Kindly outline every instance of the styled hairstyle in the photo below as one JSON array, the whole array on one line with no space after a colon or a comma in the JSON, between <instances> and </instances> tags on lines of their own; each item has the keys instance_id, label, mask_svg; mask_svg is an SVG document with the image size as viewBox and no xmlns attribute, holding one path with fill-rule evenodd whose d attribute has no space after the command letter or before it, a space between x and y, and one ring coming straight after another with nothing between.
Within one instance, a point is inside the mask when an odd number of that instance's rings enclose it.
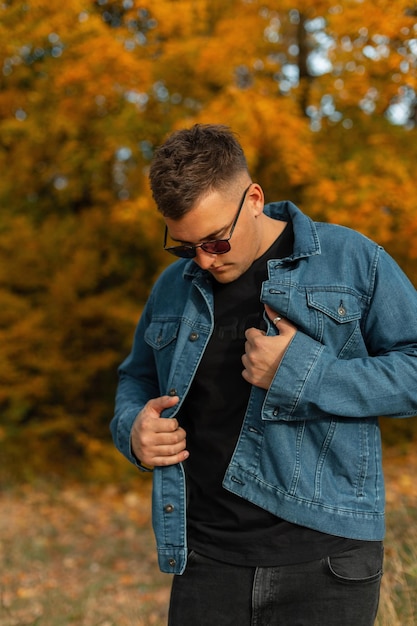
<instances>
[{"instance_id":1,"label":"styled hairstyle","mask_svg":"<svg viewBox=\"0 0 417 626\"><path fill-rule=\"evenodd\" d=\"M199 198L214 190L219 191L227 190L238 176L249 171L242 147L228 126L209 124L197 124L190 128L176 131L156 150L151 166L149 178L153 196L158 209L164 216L174 220L179 219L194 207Z\"/></svg>"}]
</instances>

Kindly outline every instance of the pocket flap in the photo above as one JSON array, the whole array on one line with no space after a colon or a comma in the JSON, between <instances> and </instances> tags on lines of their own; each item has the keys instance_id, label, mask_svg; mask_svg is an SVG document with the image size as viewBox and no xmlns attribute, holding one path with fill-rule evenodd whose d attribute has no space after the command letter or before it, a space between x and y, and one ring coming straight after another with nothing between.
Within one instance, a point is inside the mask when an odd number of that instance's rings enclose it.
<instances>
[{"instance_id":1,"label":"pocket flap","mask_svg":"<svg viewBox=\"0 0 417 626\"><path fill-rule=\"evenodd\" d=\"M361 318L361 307L357 296L351 293L333 290L314 290L307 292L308 305L324 313L335 320L340 323L350 322Z\"/></svg>"},{"instance_id":2,"label":"pocket flap","mask_svg":"<svg viewBox=\"0 0 417 626\"><path fill-rule=\"evenodd\" d=\"M179 325L178 319L170 321L165 319L153 320L145 331L145 341L153 348L157 350L163 349L165 347L177 338Z\"/></svg>"}]
</instances>

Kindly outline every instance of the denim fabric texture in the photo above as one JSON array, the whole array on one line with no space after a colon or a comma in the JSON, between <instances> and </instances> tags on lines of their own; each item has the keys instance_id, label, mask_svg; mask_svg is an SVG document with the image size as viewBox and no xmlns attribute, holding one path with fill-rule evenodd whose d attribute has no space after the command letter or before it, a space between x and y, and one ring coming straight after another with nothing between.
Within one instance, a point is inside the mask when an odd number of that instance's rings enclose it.
<instances>
[{"instance_id":1,"label":"denim fabric texture","mask_svg":"<svg viewBox=\"0 0 417 626\"><path fill-rule=\"evenodd\" d=\"M379 600L383 558L383 549L380 541L360 548L308 563L276 567L243 567L222 563L191 552L185 574L174 577L171 595L168 626L269 626L372 626L375 622Z\"/></svg>"},{"instance_id":2,"label":"denim fabric texture","mask_svg":"<svg viewBox=\"0 0 417 626\"><path fill-rule=\"evenodd\" d=\"M384 537L384 489L378 416L407 417L417 415L417 291L390 256L378 245L356 232L340 226L314 222L289 202L267 204L265 211L276 219L294 222L294 247L292 256L267 263L269 278L260 287L260 300L296 325L298 330L285 354L268 391L253 386L241 433L223 483L224 488L288 521L334 535L374 541ZM120 368L115 414L111 426L115 445L133 463L140 466L130 450L130 431L136 416L149 399L163 395L179 395L180 402L162 415L168 419L176 415L189 389L213 327L213 299L210 276L192 261L180 260L169 266L156 282L136 330L132 351ZM186 491L183 467L179 465L155 468L153 478L153 520L161 571L183 573L187 559L186 532ZM278 331L267 319L269 335Z\"/></svg>"}]
</instances>

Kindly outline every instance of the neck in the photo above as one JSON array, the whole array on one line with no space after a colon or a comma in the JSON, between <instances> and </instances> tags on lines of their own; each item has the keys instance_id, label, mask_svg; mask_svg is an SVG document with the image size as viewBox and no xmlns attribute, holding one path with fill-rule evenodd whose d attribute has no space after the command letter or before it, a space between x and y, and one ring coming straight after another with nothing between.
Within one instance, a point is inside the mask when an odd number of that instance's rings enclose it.
<instances>
[{"instance_id":1,"label":"neck","mask_svg":"<svg viewBox=\"0 0 417 626\"><path fill-rule=\"evenodd\" d=\"M258 257L265 253L268 249L276 240L281 234L288 223L283 221L274 219L268 216L263 212L259 217L262 221L263 234L259 251Z\"/></svg>"}]
</instances>

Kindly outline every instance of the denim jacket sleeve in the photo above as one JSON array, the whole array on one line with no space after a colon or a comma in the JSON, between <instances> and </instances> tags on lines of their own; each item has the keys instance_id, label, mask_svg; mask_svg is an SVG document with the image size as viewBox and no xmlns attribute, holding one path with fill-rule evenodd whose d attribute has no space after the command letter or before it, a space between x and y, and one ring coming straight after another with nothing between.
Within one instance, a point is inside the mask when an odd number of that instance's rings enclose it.
<instances>
[{"instance_id":1,"label":"denim jacket sleeve","mask_svg":"<svg viewBox=\"0 0 417 626\"><path fill-rule=\"evenodd\" d=\"M147 326L152 304L152 294L136 328L132 350L129 355L120 366L118 371L119 381L116 394L115 413L110 425L112 436L117 449L130 461L143 471L148 471L132 453L130 438L133 422L140 411L149 400L160 395L159 388L157 383L158 379L151 348L144 340L144 330Z\"/></svg>"},{"instance_id":2,"label":"denim jacket sleeve","mask_svg":"<svg viewBox=\"0 0 417 626\"><path fill-rule=\"evenodd\" d=\"M356 330L349 338L341 353L336 354L329 338L320 341L302 328L298 330L287 350L266 396L263 409L265 418L290 421L295 420L317 419L331 415L342 417L362 418L383 416L408 417L417 415L417 291L392 258L384 250L380 249L367 306L357 324ZM361 351L354 348L360 343L367 348Z\"/></svg>"}]
</instances>

